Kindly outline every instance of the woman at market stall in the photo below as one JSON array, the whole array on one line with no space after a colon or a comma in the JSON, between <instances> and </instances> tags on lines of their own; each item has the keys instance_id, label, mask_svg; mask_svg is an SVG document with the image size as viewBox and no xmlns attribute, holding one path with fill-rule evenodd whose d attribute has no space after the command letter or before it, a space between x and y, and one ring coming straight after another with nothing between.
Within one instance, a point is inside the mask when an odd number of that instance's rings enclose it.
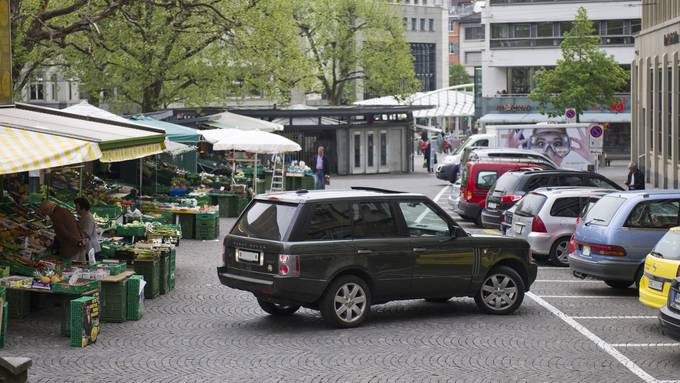
<instances>
[{"instance_id":1,"label":"woman at market stall","mask_svg":"<svg viewBox=\"0 0 680 383\"><path fill-rule=\"evenodd\" d=\"M85 197L79 197L74 200L76 210L79 216L78 225L86 237L87 239L87 244L85 247L84 256L89 253L90 249L94 249L95 255L99 253L101 249L97 236L96 230L97 226L93 217L90 211L90 203ZM82 259L82 261L86 261L86 259Z\"/></svg>"},{"instance_id":2,"label":"woman at market stall","mask_svg":"<svg viewBox=\"0 0 680 383\"><path fill-rule=\"evenodd\" d=\"M78 257L81 252L84 256L86 241L83 234L78 226L74 216L66 209L57 205L51 201L44 201L40 204L38 212L42 215L50 218L55 232L55 242L53 246L58 249L60 258L65 259L73 259Z\"/></svg>"}]
</instances>

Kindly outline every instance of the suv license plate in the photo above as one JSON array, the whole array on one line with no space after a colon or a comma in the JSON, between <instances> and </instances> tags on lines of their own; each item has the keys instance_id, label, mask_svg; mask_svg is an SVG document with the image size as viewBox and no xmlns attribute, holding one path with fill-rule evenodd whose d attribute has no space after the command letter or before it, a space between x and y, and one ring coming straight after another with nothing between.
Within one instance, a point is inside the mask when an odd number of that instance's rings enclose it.
<instances>
[{"instance_id":1,"label":"suv license plate","mask_svg":"<svg viewBox=\"0 0 680 383\"><path fill-rule=\"evenodd\" d=\"M488 208L491 209L495 209L497 208L497 204L495 203L489 202L487 205Z\"/></svg>"},{"instance_id":2,"label":"suv license plate","mask_svg":"<svg viewBox=\"0 0 680 383\"><path fill-rule=\"evenodd\" d=\"M236 250L236 255L237 261L253 263L260 263L260 254L259 252L247 251L239 249Z\"/></svg>"},{"instance_id":3,"label":"suv license plate","mask_svg":"<svg viewBox=\"0 0 680 383\"><path fill-rule=\"evenodd\" d=\"M649 288L659 291L662 291L663 289L663 284L665 284L661 281L653 280L650 279L648 284Z\"/></svg>"},{"instance_id":4,"label":"suv license plate","mask_svg":"<svg viewBox=\"0 0 680 383\"><path fill-rule=\"evenodd\" d=\"M591 249L590 246L583 246L582 251L582 255L586 257L590 257L591 253Z\"/></svg>"}]
</instances>

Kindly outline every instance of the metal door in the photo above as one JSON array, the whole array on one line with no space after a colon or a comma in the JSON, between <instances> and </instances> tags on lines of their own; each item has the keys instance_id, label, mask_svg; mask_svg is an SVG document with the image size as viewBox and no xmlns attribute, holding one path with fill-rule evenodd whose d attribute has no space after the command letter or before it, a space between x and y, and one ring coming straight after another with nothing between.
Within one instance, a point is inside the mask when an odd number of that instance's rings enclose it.
<instances>
[{"instance_id":1,"label":"metal door","mask_svg":"<svg viewBox=\"0 0 680 383\"><path fill-rule=\"evenodd\" d=\"M366 170L365 151L364 147L365 137L362 130L350 130L350 174L364 174Z\"/></svg>"}]
</instances>

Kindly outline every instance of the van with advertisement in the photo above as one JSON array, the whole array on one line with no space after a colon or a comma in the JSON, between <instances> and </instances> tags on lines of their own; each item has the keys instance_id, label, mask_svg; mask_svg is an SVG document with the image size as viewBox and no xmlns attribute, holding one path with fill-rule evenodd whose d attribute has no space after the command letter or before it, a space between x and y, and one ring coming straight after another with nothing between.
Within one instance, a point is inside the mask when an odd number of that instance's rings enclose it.
<instances>
[{"instance_id":1,"label":"van with advertisement","mask_svg":"<svg viewBox=\"0 0 680 383\"><path fill-rule=\"evenodd\" d=\"M465 153L478 148L500 148L527 149L536 151L546 155L561 168L584 171L597 169L597 158L591 145L592 138L590 130L593 125L588 123L540 123L536 124L502 125L489 125L485 127L486 133L473 135L460 146L453 155L447 156L441 165L435 169L440 178L454 181L460 175L459 168L465 157ZM596 142L602 143L602 129Z\"/></svg>"}]
</instances>

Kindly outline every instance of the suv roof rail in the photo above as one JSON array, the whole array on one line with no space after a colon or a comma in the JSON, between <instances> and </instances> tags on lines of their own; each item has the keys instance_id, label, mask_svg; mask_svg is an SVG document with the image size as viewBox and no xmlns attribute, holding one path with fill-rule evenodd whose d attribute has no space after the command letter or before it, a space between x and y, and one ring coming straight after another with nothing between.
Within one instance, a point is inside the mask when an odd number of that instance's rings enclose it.
<instances>
[{"instance_id":1,"label":"suv roof rail","mask_svg":"<svg viewBox=\"0 0 680 383\"><path fill-rule=\"evenodd\" d=\"M351 189L353 190L357 190L370 191L383 193L394 194L399 194L404 192L378 188L373 187L357 186L352 186Z\"/></svg>"},{"instance_id":2,"label":"suv roof rail","mask_svg":"<svg viewBox=\"0 0 680 383\"><path fill-rule=\"evenodd\" d=\"M550 166L554 166L546 160L542 159L530 158L524 158L516 157L518 158L488 157L481 157L483 158L469 159L468 162L473 163L512 163L535 164L541 164Z\"/></svg>"}]
</instances>

